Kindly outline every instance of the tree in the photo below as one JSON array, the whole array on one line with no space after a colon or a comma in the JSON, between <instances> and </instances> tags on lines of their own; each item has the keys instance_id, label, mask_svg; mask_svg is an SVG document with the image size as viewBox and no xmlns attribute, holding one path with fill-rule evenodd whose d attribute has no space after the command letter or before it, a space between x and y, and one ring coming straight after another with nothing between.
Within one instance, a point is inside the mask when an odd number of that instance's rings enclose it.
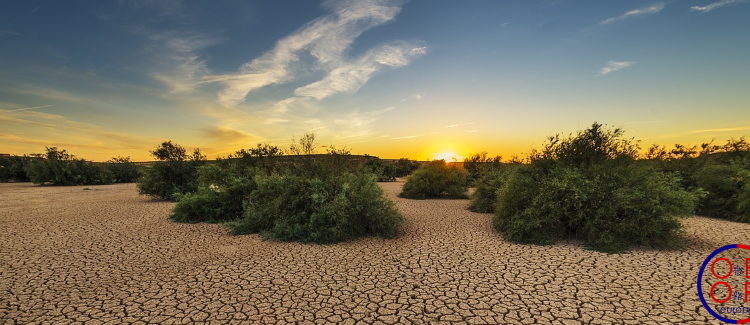
<instances>
[{"instance_id":1,"label":"tree","mask_svg":"<svg viewBox=\"0 0 750 325\"><path fill-rule=\"evenodd\" d=\"M298 140L292 139L292 143L289 148L290 152L296 155L303 155L301 154L308 155L313 154L316 148L315 141L316 137L314 133L306 133Z\"/></svg>"},{"instance_id":2,"label":"tree","mask_svg":"<svg viewBox=\"0 0 750 325\"><path fill-rule=\"evenodd\" d=\"M171 140L161 143L155 150L149 151L157 160L164 161L183 161L187 159L187 156L185 148L177 144L173 144Z\"/></svg>"}]
</instances>

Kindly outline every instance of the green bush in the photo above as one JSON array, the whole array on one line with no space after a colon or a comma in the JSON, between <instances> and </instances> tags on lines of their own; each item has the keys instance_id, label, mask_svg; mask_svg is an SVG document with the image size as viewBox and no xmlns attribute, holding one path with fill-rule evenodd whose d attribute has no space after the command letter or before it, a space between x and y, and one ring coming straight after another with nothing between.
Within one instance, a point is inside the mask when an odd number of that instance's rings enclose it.
<instances>
[{"instance_id":1,"label":"green bush","mask_svg":"<svg viewBox=\"0 0 750 325\"><path fill-rule=\"evenodd\" d=\"M473 154L464 159L463 166L466 169L469 175L468 180L470 184L474 184L486 174L501 168L502 165L501 160L501 156L490 157L485 151L480 153Z\"/></svg>"},{"instance_id":2,"label":"green bush","mask_svg":"<svg viewBox=\"0 0 750 325\"><path fill-rule=\"evenodd\" d=\"M332 243L370 235L386 237L394 237L398 232L403 219L391 201L386 198L371 175L346 173L331 177L317 177L288 173L284 175L257 176L257 190L253 191L245 203L244 217L238 221L227 224L233 234L259 233L265 237L279 240L324 243Z\"/></svg>"},{"instance_id":3,"label":"green bush","mask_svg":"<svg viewBox=\"0 0 750 325\"><path fill-rule=\"evenodd\" d=\"M17 182L24 182L31 181L27 175L26 170L31 161L37 159L36 157L20 156L0 156L0 182L16 181Z\"/></svg>"},{"instance_id":4,"label":"green bush","mask_svg":"<svg viewBox=\"0 0 750 325\"><path fill-rule=\"evenodd\" d=\"M219 222L235 220L241 218L243 214L243 202L256 187L253 173L244 172L240 174L235 173L231 170L223 169L216 165L206 165L198 167L198 191L193 193L180 194L176 196L177 203L172 211L171 220L179 222Z\"/></svg>"},{"instance_id":5,"label":"green bush","mask_svg":"<svg viewBox=\"0 0 750 325\"><path fill-rule=\"evenodd\" d=\"M666 173L636 161L637 145L629 139L625 139L621 130L605 128L596 122L592 127L567 138L550 137L542 151L537 151L532 154L529 165L513 169L500 179L493 223L496 229L510 240L524 243L547 244L569 237L582 239L593 249L609 252L621 252L634 245L660 246L672 243L680 235L681 227L678 217L692 213L699 198L699 191L687 191L681 185L680 178L673 173Z\"/></svg>"},{"instance_id":6,"label":"green bush","mask_svg":"<svg viewBox=\"0 0 750 325\"><path fill-rule=\"evenodd\" d=\"M26 168L26 173L31 181L37 184L62 185L89 185L108 184L113 182L114 175L103 165L76 158L65 150L54 147L46 147L46 154L30 161Z\"/></svg>"},{"instance_id":7,"label":"green bush","mask_svg":"<svg viewBox=\"0 0 750 325\"><path fill-rule=\"evenodd\" d=\"M115 157L106 162L106 168L110 171L113 176L113 181L116 183L129 183L136 182L141 175L141 172L138 166L131 162L129 157Z\"/></svg>"},{"instance_id":8,"label":"green bush","mask_svg":"<svg viewBox=\"0 0 750 325\"><path fill-rule=\"evenodd\" d=\"M680 186L678 177L634 164L620 166L607 164L587 169L560 165L547 172L538 168L530 167L512 171L499 191L494 224L496 229L512 241L527 243L548 244L567 237L580 238L597 251L620 252L634 245L662 246L673 243L680 233L679 217L689 215L695 207L698 197Z\"/></svg>"},{"instance_id":9,"label":"green bush","mask_svg":"<svg viewBox=\"0 0 750 325\"><path fill-rule=\"evenodd\" d=\"M707 165L698 171L694 176L697 186L706 191L707 194L701 202L699 206L698 213L710 216L726 218L732 220L736 220L743 215L741 204L743 204L741 194L743 190L750 182L750 172L737 165L732 165L713 163Z\"/></svg>"},{"instance_id":10,"label":"green bush","mask_svg":"<svg viewBox=\"0 0 750 325\"><path fill-rule=\"evenodd\" d=\"M518 166L514 166L501 169L501 168L492 169L482 173L481 177L475 181L476 190L471 196L471 204L468 206L470 211L482 213L493 213L497 202L497 191L502 185L509 170Z\"/></svg>"},{"instance_id":11,"label":"green bush","mask_svg":"<svg viewBox=\"0 0 750 325\"><path fill-rule=\"evenodd\" d=\"M673 244L681 232L679 217L691 215L696 207L699 197L696 193L688 191L681 187L679 177L673 174L668 174L633 164L623 166L604 166L591 172L587 177L594 183L592 197L596 199L589 204L591 211L585 218L571 224L576 227L582 224L582 231L584 238L595 249L611 252L623 251L632 245L663 246Z\"/></svg>"},{"instance_id":12,"label":"green bush","mask_svg":"<svg viewBox=\"0 0 750 325\"><path fill-rule=\"evenodd\" d=\"M737 214L734 219L740 222L750 222L750 181L743 186L743 187L739 193L738 196Z\"/></svg>"},{"instance_id":13,"label":"green bush","mask_svg":"<svg viewBox=\"0 0 750 325\"><path fill-rule=\"evenodd\" d=\"M572 172L558 173L557 177L547 179L541 169L532 167L523 167L510 172L504 177L502 185L497 191L497 202L493 224L496 230L503 234L509 240L521 243L544 244L551 244L563 237L567 232L563 221L560 215L570 211L555 209L552 205L559 202L548 202L574 193L576 189L570 188L569 183L576 180L578 175ZM566 205L576 205L570 203Z\"/></svg>"},{"instance_id":14,"label":"green bush","mask_svg":"<svg viewBox=\"0 0 750 325\"><path fill-rule=\"evenodd\" d=\"M724 145L714 145L710 143L703 143L699 146L689 146L677 144L670 150L658 145L653 145L646 153L643 162L665 171L678 173L682 178L682 184L687 188L704 194L698 206L698 213L704 215L748 223L750 219L742 194L750 176L750 144L743 138L727 140Z\"/></svg>"},{"instance_id":15,"label":"green bush","mask_svg":"<svg viewBox=\"0 0 750 325\"><path fill-rule=\"evenodd\" d=\"M145 169L141 178L139 179L138 186L139 193L151 196L155 198L167 200L175 200L180 195L196 192L198 188L197 175L197 167L203 164L205 158L197 148L192 155L188 155L183 147L172 143L171 140L163 143L151 152L154 157L159 160L153 163Z\"/></svg>"},{"instance_id":16,"label":"green bush","mask_svg":"<svg viewBox=\"0 0 750 325\"><path fill-rule=\"evenodd\" d=\"M198 162L194 161L158 161L145 168L142 176L137 184L139 193L151 196L158 199L171 200L176 200L179 194L191 193L197 191L198 185L196 181Z\"/></svg>"},{"instance_id":17,"label":"green bush","mask_svg":"<svg viewBox=\"0 0 750 325\"><path fill-rule=\"evenodd\" d=\"M409 175L420 167L420 163L416 161L410 160L406 158L399 158L396 162L389 164L392 168L392 176L397 178L400 177L405 177Z\"/></svg>"},{"instance_id":18,"label":"green bush","mask_svg":"<svg viewBox=\"0 0 750 325\"><path fill-rule=\"evenodd\" d=\"M391 182L396 181L396 177L401 177L401 173L398 169L398 163L391 162L385 161L376 157L372 157L366 161L363 167L365 172L367 172L376 176L378 182Z\"/></svg>"},{"instance_id":19,"label":"green bush","mask_svg":"<svg viewBox=\"0 0 750 325\"><path fill-rule=\"evenodd\" d=\"M401 197L415 199L422 199L443 197L452 198L466 198L467 184L468 173L462 168L454 164L449 165L443 160L437 160L429 163L420 168L410 175L403 187L402 192L398 195Z\"/></svg>"}]
</instances>

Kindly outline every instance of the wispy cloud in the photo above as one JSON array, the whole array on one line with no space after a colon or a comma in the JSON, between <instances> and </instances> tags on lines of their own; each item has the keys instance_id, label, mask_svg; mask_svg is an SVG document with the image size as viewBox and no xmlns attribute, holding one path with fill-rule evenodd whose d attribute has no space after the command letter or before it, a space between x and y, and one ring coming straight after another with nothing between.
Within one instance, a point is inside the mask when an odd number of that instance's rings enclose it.
<instances>
[{"instance_id":1,"label":"wispy cloud","mask_svg":"<svg viewBox=\"0 0 750 325\"><path fill-rule=\"evenodd\" d=\"M223 126L215 126L203 129L203 133L207 136L220 141L227 142L240 142L249 139L256 138L256 137L246 132L234 129L229 127Z\"/></svg>"},{"instance_id":2,"label":"wispy cloud","mask_svg":"<svg viewBox=\"0 0 750 325\"><path fill-rule=\"evenodd\" d=\"M305 96L322 99L338 92L358 90L378 69L384 66L402 66L408 63L408 59L424 53L425 48L406 43L385 45L368 52L362 56L353 60L345 59L345 53L353 42L364 32L376 26L392 21L401 9L401 1L369 0L351 1L330 1L325 4L333 12L310 22L297 31L279 40L273 49L243 65L237 73L206 77L205 82L221 82L225 88L217 94L219 102L224 105L232 106L242 102L249 93L269 85L284 83L292 80L302 73L300 67L305 66L305 71L323 70L329 72L325 78L317 82L298 88L295 93L299 96ZM313 59L311 63L303 59L305 53Z\"/></svg>"},{"instance_id":3,"label":"wispy cloud","mask_svg":"<svg viewBox=\"0 0 750 325\"><path fill-rule=\"evenodd\" d=\"M468 122L464 123L460 123L447 125L444 127L449 128L454 128L464 126L468 126L474 124L473 122Z\"/></svg>"},{"instance_id":4,"label":"wispy cloud","mask_svg":"<svg viewBox=\"0 0 750 325\"><path fill-rule=\"evenodd\" d=\"M161 71L152 73L153 77L163 83L169 88L171 93L184 93L192 91L202 80L202 78L210 72L205 63L196 52L200 50L219 43L222 40L206 35L197 33L187 34L181 34L174 32L164 32L160 33L149 33L148 38L154 42L154 50L159 65L166 68Z\"/></svg>"},{"instance_id":5,"label":"wispy cloud","mask_svg":"<svg viewBox=\"0 0 750 325\"><path fill-rule=\"evenodd\" d=\"M703 13L709 12L722 7L734 4L743 3L741 2L746 2L746 0L721 0L709 4L704 6L691 6L691 10L696 11Z\"/></svg>"},{"instance_id":6,"label":"wispy cloud","mask_svg":"<svg viewBox=\"0 0 750 325\"><path fill-rule=\"evenodd\" d=\"M393 140L397 140L410 139L419 137L421 135L409 135L405 136L397 137L390 138Z\"/></svg>"},{"instance_id":7,"label":"wispy cloud","mask_svg":"<svg viewBox=\"0 0 750 325\"><path fill-rule=\"evenodd\" d=\"M718 128L710 129L706 129L694 130L689 133L695 134L704 133L713 133L726 132L741 131L750 130L750 126L742 126L738 127Z\"/></svg>"},{"instance_id":8,"label":"wispy cloud","mask_svg":"<svg viewBox=\"0 0 750 325\"><path fill-rule=\"evenodd\" d=\"M638 62L632 61L608 61L605 65L605 66L600 69L599 74L602 75L606 75L632 66L636 64Z\"/></svg>"},{"instance_id":9,"label":"wispy cloud","mask_svg":"<svg viewBox=\"0 0 750 325\"><path fill-rule=\"evenodd\" d=\"M9 109L5 109L6 111L13 112L23 111L37 109L46 108L54 106L55 105L41 105L43 106L26 107Z\"/></svg>"},{"instance_id":10,"label":"wispy cloud","mask_svg":"<svg viewBox=\"0 0 750 325\"><path fill-rule=\"evenodd\" d=\"M426 47L404 42L399 42L392 44L384 45L374 49L354 60L350 62L343 63L338 67L334 69L323 79L299 88L295 89L295 96L312 97L319 100L341 92L345 92L356 91L370 79L372 75L384 67L399 67L407 65L413 58L420 56L426 53Z\"/></svg>"},{"instance_id":11,"label":"wispy cloud","mask_svg":"<svg viewBox=\"0 0 750 325\"><path fill-rule=\"evenodd\" d=\"M630 18L641 16L649 15L658 13L664 9L666 5L665 3L656 3L649 6L631 10L626 12L619 16L611 17L601 21L600 24L607 24L618 21Z\"/></svg>"},{"instance_id":12,"label":"wispy cloud","mask_svg":"<svg viewBox=\"0 0 750 325\"><path fill-rule=\"evenodd\" d=\"M37 135L47 134L49 138L59 140L43 140L47 142L34 142L22 141L18 138L11 138L10 135L5 135L4 140L32 144L61 145L75 147L120 149L145 149L156 141L154 139L113 131L99 125L76 121L61 115L39 112L31 110L9 111L0 111L0 129L7 128L3 124L17 125L21 124L26 125L25 130ZM63 138L71 143L59 142Z\"/></svg>"},{"instance_id":13,"label":"wispy cloud","mask_svg":"<svg viewBox=\"0 0 750 325\"><path fill-rule=\"evenodd\" d=\"M101 106L105 103L89 97L58 89L32 85L21 85L23 86L5 88L6 91L18 94L27 95L46 99L55 102L62 102L96 106Z\"/></svg>"},{"instance_id":14,"label":"wispy cloud","mask_svg":"<svg viewBox=\"0 0 750 325\"><path fill-rule=\"evenodd\" d=\"M372 135L373 131L371 126L378 118L380 116L395 109L392 105L384 108L365 112L361 112L357 110L334 119L332 128L333 127L337 133L339 138L347 138L364 137Z\"/></svg>"}]
</instances>

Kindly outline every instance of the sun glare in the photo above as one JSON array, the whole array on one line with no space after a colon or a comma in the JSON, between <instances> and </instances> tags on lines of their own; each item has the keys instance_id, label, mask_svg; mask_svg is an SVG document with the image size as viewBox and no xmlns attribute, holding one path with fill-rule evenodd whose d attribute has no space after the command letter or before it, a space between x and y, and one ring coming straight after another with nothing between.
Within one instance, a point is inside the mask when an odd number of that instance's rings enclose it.
<instances>
[{"instance_id":1,"label":"sun glare","mask_svg":"<svg viewBox=\"0 0 750 325\"><path fill-rule=\"evenodd\" d=\"M453 151L447 150L433 155L432 159L435 160L445 160L446 162L457 161L461 161L463 160L463 156L457 154Z\"/></svg>"}]
</instances>

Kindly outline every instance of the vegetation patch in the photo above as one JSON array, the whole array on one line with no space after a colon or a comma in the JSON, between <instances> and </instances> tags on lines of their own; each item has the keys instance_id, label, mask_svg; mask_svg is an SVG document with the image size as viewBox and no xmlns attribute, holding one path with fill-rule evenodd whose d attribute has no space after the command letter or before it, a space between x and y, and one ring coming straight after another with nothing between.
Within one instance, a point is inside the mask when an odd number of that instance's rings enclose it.
<instances>
[{"instance_id":1,"label":"vegetation patch","mask_svg":"<svg viewBox=\"0 0 750 325\"><path fill-rule=\"evenodd\" d=\"M501 188L506 177L506 173L512 172L512 169L520 167L520 164L513 164L511 165L498 165L496 168L485 171L480 176L474 183L476 188L471 197L471 202L469 206L470 211L482 213L494 213L497 200L497 191Z\"/></svg>"},{"instance_id":2,"label":"vegetation patch","mask_svg":"<svg viewBox=\"0 0 750 325\"><path fill-rule=\"evenodd\" d=\"M411 175L408 178L399 196L405 198L416 199L439 198L466 198L467 184L468 175L467 171L455 164L448 164L443 160L437 160L426 164L418 169Z\"/></svg>"},{"instance_id":3,"label":"vegetation patch","mask_svg":"<svg viewBox=\"0 0 750 325\"><path fill-rule=\"evenodd\" d=\"M673 149L667 150L662 146L654 145L648 149L644 163L665 171L679 174L682 178L682 183L684 187L690 190L702 193L697 210L698 214L741 222L750 222L750 144L743 138L729 139L724 145L715 145L711 143L704 143L698 146L675 145Z\"/></svg>"},{"instance_id":4,"label":"vegetation patch","mask_svg":"<svg viewBox=\"0 0 750 325\"><path fill-rule=\"evenodd\" d=\"M358 174L346 173L336 176L323 178L292 174L263 176L256 177L257 189L251 193L245 203L245 210L243 218L228 225L233 234L260 233L265 237L279 240L324 243L333 243L365 236L394 237L398 232L403 220L393 203L385 197L372 175L362 173Z\"/></svg>"},{"instance_id":5,"label":"vegetation patch","mask_svg":"<svg viewBox=\"0 0 750 325\"><path fill-rule=\"evenodd\" d=\"M197 175L197 168L204 163L205 158L197 148L190 156L184 147L168 141L163 143L150 153L158 160L144 170L143 176L139 179L138 186L139 193L151 196L155 198L167 200L175 200L181 195L196 192L198 188Z\"/></svg>"},{"instance_id":6,"label":"vegetation patch","mask_svg":"<svg viewBox=\"0 0 750 325\"><path fill-rule=\"evenodd\" d=\"M28 164L25 171L29 180L36 184L49 185L87 185L108 184L115 181L115 177L111 170L104 165L87 161L83 159L76 158L65 150L54 147L47 147L45 155L40 155L35 159L28 160Z\"/></svg>"},{"instance_id":7,"label":"vegetation patch","mask_svg":"<svg viewBox=\"0 0 750 325\"><path fill-rule=\"evenodd\" d=\"M500 177L493 223L495 228L511 241L538 244L550 244L564 238L580 238L594 249L607 252L621 252L635 245L663 246L673 243L679 236L681 227L679 217L692 214L699 199L699 193L682 188L679 176L673 173L666 173L636 161L638 147L632 140L623 138L621 129L607 129L595 123L588 129L566 138L551 137L542 150L532 153L529 164L516 168Z\"/></svg>"}]
</instances>

